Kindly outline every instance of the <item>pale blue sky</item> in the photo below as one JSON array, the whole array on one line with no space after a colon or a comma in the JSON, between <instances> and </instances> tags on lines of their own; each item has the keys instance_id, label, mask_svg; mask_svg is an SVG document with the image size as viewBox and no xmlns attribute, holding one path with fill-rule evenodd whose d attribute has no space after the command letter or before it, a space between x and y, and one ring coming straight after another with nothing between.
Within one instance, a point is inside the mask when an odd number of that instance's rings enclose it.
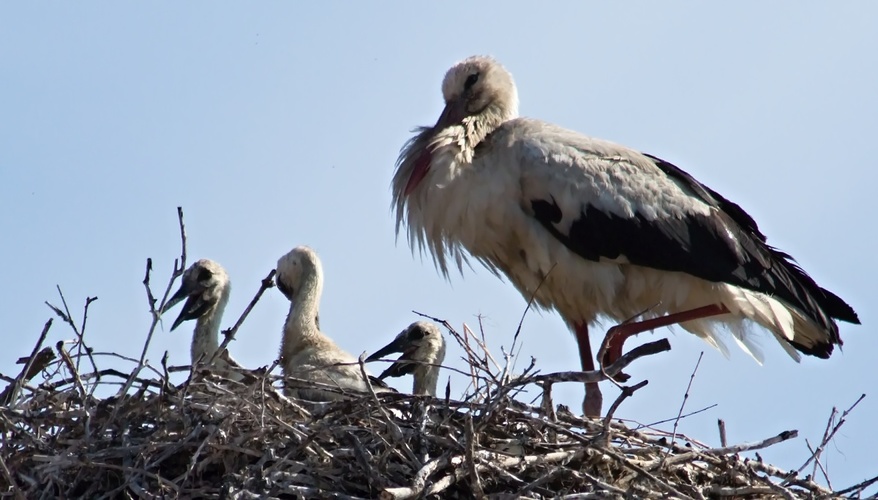
<instances>
[{"instance_id":1,"label":"pale blue sky","mask_svg":"<svg viewBox=\"0 0 878 500\"><path fill-rule=\"evenodd\" d=\"M374 351L415 318L412 308L474 327L481 312L494 353L509 343L525 303L515 290L480 267L445 282L428 261L413 257L404 239L395 245L389 186L397 154L413 126L433 124L441 109L440 81L449 65L478 52L494 55L515 75L523 114L631 146L671 161L751 212L773 244L792 254L815 279L853 304L865 326L841 325L845 348L828 361L809 358L797 366L765 335L766 364L761 368L733 345L730 361L687 332L669 333L673 351L632 365L633 382L647 377L651 382L616 413L645 423L675 416L699 351L706 352L686 409L720 406L681 422L681 432L717 445L716 418L726 419L730 441L754 441L787 429L800 429L801 438L766 450L762 456L784 468L797 467L808 455L804 440L819 441L831 406L846 407L864 392L869 394L826 452L834 487L876 475L874 421L878 412L875 366L875 197L878 118L878 4L870 2L739 2L724 5L669 2L524 4L520 2L404 4L262 2L248 5L217 2L165 3L5 4L0 5L0 226L3 235L0 294L4 348L0 354L0 373L18 372L13 360L28 353L50 311L42 301L58 302L54 286L61 285L73 309L79 312L86 296L95 296L86 337L96 349L139 354L149 320L141 282L146 258L152 256L161 283L179 250L175 206L184 206L191 259L210 257L225 265L235 285L224 323L230 327L281 254L302 243L320 253L327 276L320 324L350 352ZM276 354L288 301L273 290L262 299L230 348L234 357L251 368L271 363ZM532 315L524 323L522 364L535 355L543 372L577 369L575 342L556 314ZM173 365L187 363L190 322L174 332L158 331L149 354L154 363L169 349ZM556 388L557 400L579 409L583 388L573 384ZM49 342L71 337L71 331L56 321ZM447 362L459 367L460 350L452 344ZM452 377L454 394L464 390L464 380Z\"/></svg>"}]
</instances>

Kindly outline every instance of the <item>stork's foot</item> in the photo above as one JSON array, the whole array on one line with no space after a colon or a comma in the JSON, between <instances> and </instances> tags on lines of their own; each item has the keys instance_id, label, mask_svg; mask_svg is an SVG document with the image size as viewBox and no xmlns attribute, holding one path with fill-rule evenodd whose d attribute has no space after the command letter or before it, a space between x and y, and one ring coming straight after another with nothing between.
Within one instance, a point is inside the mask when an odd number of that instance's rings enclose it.
<instances>
[{"instance_id":1,"label":"stork's foot","mask_svg":"<svg viewBox=\"0 0 878 500\"><path fill-rule=\"evenodd\" d=\"M584 416L591 418L600 418L602 410L602 395L597 383L586 384L586 392L582 407Z\"/></svg>"},{"instance_id":2,"label":"stork's foot","mask_svg":"<svg viewBox=\"0 0 878 500\"><path fill-rule=\"evenodd\" d=\"M606 336L607 347L602 358L598 360L601 367L606 368L610 366L618 360L622 355L624 343L628 336L619 328L623 325L616 325L608 330ZM625 382L630 379L630 375L620 371L615 375L612 378L618 382Z\"/></svg>"}]
</instances>

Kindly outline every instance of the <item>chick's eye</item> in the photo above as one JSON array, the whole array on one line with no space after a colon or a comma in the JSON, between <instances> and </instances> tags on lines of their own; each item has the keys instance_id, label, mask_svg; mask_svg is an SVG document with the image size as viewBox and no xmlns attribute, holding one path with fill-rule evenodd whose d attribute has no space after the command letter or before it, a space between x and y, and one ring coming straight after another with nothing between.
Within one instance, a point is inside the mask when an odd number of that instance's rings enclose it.
<instances>
[{"instance_id":1,"label":"chick's eye","mask_svg":"<svg viewBox=\"0 0 878 500\"><path fill-rule=\"evenodd\" d=\"M288 297L291 295L291 289L282 282L278 281L277 283L277 287L279 291L283 294Z\"/></svg>"},{"instance_id":2,"label":"chick's eye","mask_svg":"<svg viewBox=\"0 0 878 500\"><path fill-rule=\"evenodd\" d=\"M205 281L210 280L212 276L212 272L206 269L201 269L198 275L198 281Z\"/></svg>"},{"instance_id":3,"label":"chick's eye","mask_svg":"<svg viewBox=\"0 0 878 500\"><path fill-rule=\"evenodd\" d=\"M468 76L465 82L464 89L465 90L469 90L472 86L476 84L479 78L479 73L475 73Z\"/></svg>"}]
</instances>

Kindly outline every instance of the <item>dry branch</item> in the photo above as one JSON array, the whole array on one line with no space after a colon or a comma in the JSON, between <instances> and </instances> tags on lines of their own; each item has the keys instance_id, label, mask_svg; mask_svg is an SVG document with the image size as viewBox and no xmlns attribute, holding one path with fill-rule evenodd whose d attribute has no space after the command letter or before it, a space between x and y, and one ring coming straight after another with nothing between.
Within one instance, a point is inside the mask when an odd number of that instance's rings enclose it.
<instances>
[{"instance_id":1,"label":"dry branch","mask_svg":"<svg viewBox=\"0 0 878 500\"><path fill-rule=\"evenodd\" d=\"M149 283L152 261L148 262L144 282L152 322L140 355L108 354L131 369L82 369L78 359L106 360L107 353L92 353L83 343L84 317L74 341L56 345L60 361L43 361L41 351L51 320L45 327L18 377L10 377L0 405L0 495L21 498L127 498L140 497L404 499L415 498L811 498L860 497L878 481L876 477L836 492L795 471L787 471L743 455L796 437L796 431L786 431L757 442L712 448L677 432L676 422L685 417L682 404L671 431L656 428L656 424L632 428L613 418L614 411L647 381L625 388L602 421L582 418L551 402L552 383L601 381L613 376L634 360L671 349L666 339L643 345L622 356L614 365L590 372L538 374L534 362L522 370L514 369L518 330L508 353L496 359L488 350L484 331L480 337L464 325L463 336L442 320L465 353L472 384L460 399L453 399L449 387L442 398L389 393L346 393L345 400L319 404L288 398L279 391L282 384L316 383L271 375L276 365L248 371L244 383L230 382L208 371L195 370L178 386L168 378L174 371L165 358L157 369L145 357L164 300L155 300ZM831 418L822 440L799 471L816 461L856 403L835 421ZM270 273L239 320L226 333L223 348L229 343L263 292L272 285ZM527 386L544 389L536 407L515 398ZM171 284L185 268L185 227L178 211L183 249L171 275ZM101 392L115 395L102 399L92 396L97 386L119 390ZM34 387L26 382L42 371L48 379ZM358 366L368 384L362 356ZM342 392L336 387L324 385L322 390Z\"/></svg>"}]
</instances>

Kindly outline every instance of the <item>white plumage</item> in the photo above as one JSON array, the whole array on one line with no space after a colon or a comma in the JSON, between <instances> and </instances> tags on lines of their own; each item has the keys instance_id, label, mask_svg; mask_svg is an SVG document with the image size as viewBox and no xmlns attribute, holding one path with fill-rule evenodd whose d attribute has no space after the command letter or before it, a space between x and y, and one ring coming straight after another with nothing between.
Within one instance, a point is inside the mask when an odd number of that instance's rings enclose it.
<instances>
[{"instance_id":1,"label":"white plumage","mask_svg":"<svg viewBox=\"0 0 878 500\"><path fill-rule=\"evenodd\" d=\"M217 262L207 259L200 259L183 272L181 286L163 307L162 313L166 312L184 299L187 299L180 313L172 325L171 332L184 321L196 319L190 351L191 357L191 364L204 363L211 359L219 347L218 339L223 313L230 297L231 285L228 275L223 267ZM213 360L212 369L229 380L241 381L244 375L228 368L234 367L239 369L242 367L226 353L222 353Z\"/></svg>"},{"instance_id":2,"label":"white plumage","mask_svg":"<svg viewBox=\"0 0 878 500\"><path fill-rule=\"evenodd\" d=\"M319 305L323 287L323 273L321 261L313 250L305 246L298 246L277 260L276 276L277 288L291 301L290 310L284 325L280 356L282 369L285 376L308 380L336 387L346 391L363 392L368 390L358 365L358 359L339 347L335 342L320 330L318 321ZM288 387L285 392L291 396L313 401L327 401L343 399L345 395L315 387L307 388L298 384L294 387ZM380 392L389 390L385 384L377 379L371 378L375 390Z\"/></svg>"},{"instance_id":3,"label":"white plumage","mask_svg":"<svg viewBox=\"0 0 878 500\"><path fill-rule=\"evenodd\" d=\"M497 275L504 274L527 299L534 293L536 305L559 312L577 336L583 370L594 369L587 327L602 315L620 323L648 309L649 321L621 326L604 362L611 362L620 356L624 339L643 330L680 322L682 327L727 353L716 323L729 327L737 343L759 361L762 357L742 322L749 319L768 329L791 356L798 360L800 352L826 358L841 341L835 319L858 323L856 313L842 299L820 287L786 255L767 245L755 222L741 208L664 160L540 121L517 117L518 97L512 77L500 64L488 57L471 57L450 68L441 86L446 106L435 126L419 128L401 152L392 185L398 230L405 224L411 246L428 251L446 278L450 260L460 269L468 253ZM597 384L586 386L585 414L598 416L602 400Z\"/></svg>"},{"instance_id":4,"label":"white plumage","mask_svg":"<svg viewBox=\"0 0 878 500\"><path fill-rule=\"evenodd\" d=\"M445 340L438 326L431 322L418 321L411 324L396 336L394 340L368 357L366 361L373 361L389 354L399 352L403 353L398 360L380 374L378 378L383 380L387 377L399 377L410 373L414 376L412 394L435 396L441 364L444 360L446 351Z\"/></svg>"}]
</instances>

